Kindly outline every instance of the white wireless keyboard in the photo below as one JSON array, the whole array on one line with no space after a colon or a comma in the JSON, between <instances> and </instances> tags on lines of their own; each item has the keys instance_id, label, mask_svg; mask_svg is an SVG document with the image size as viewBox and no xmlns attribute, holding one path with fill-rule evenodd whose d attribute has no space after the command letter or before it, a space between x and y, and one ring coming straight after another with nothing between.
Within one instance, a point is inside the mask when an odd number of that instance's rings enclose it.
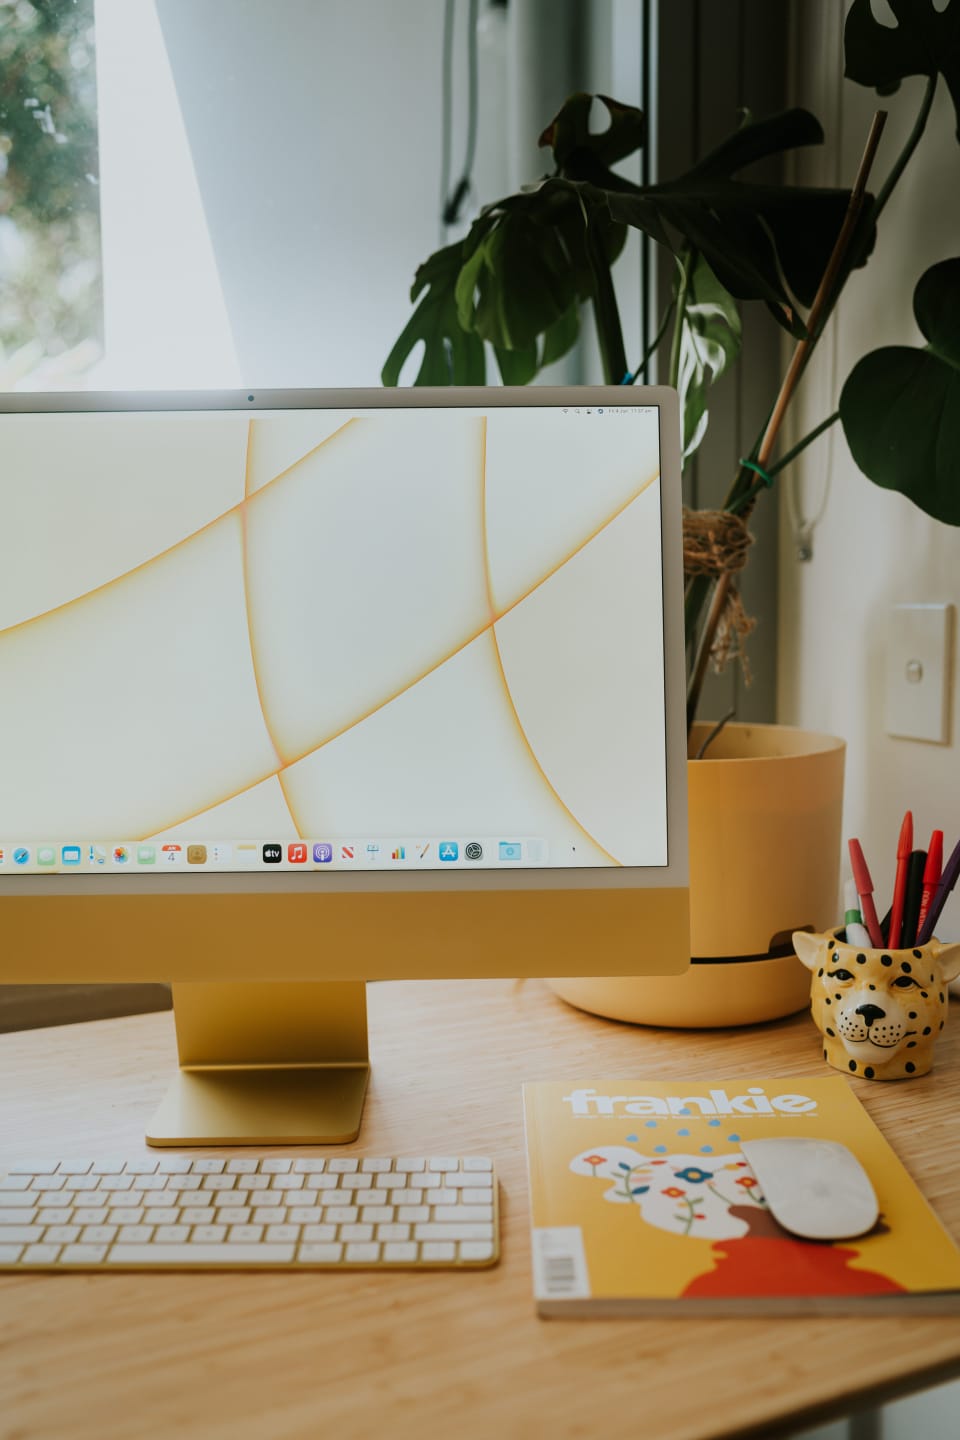
<instances>
[{"instance_id":1,"label":"white wireless keyboard","mask_svg":"<svg viewBox=\"0 0 960 1440\"><path fill-rule=\"evenodd\" d=\"M481 1157L266 1157L221 1158L142 1154L134 1158L35 1161L0 1167L0 1271L57 1271L250 1268L473 1268L494 1265L499 1257L498 1189L491 1159Z\"/></svg>"}]
</instances>

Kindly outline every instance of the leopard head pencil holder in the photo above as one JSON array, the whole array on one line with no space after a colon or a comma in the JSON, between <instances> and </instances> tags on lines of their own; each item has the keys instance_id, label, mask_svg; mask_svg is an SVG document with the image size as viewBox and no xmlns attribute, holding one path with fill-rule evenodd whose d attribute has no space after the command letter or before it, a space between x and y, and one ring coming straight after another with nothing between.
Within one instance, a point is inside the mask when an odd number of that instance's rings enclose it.
<instances>
[{"instance_id":1,"label":"leopard head pencil holder","mask_svg":"<svg viewBox=\"0 0 960 1440\"><path fill-rule=\"evenodd\" d=\"M888 950L859 947L845 943L843 929L823 934L793 933L796 954L811 972L811 1016L823 1037L823 1057L833 1068L874 1080L902 1079L925 1074L932 1068L936 1041L946 1022L948 1003L947 985L960 973L960 944L941 945L935 938L920 946Z\"/></svg>"}]
</instances>

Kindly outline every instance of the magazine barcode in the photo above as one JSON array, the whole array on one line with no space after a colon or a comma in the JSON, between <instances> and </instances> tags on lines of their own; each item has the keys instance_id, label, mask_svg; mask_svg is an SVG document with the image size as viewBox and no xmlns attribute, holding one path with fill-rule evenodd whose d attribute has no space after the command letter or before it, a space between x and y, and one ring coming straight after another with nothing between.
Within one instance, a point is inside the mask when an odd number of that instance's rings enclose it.
<instances>
[{"instance_id":1,"label":"magazine barcode","mask_svg":"<svg viewBox=\"0 0 960 1440\"><path fill-rule=\"evenodd\" d=\"M582 1232L579 1226L536 1228L533 1233L534 1284L536 1298L546 1300L590 1297L590 1288Z\"/></svg>"}]
</instances>

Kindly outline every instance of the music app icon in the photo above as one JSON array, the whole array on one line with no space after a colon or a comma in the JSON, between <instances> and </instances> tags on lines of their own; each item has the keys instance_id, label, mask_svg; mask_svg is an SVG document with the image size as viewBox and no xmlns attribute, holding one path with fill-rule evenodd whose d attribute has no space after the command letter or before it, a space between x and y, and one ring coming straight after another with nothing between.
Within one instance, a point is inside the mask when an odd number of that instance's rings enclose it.
<instances>
[{"instance_id":1,"label":"music app icon","mask_svg":"<svg viewBox=\"0 0 960 1440\"><path fill-rule=\"evenodd\" d=\"M288 863L293 863L298 864L305 863L307 859L307 847L305 843L301 842L288 844L287 851L287 857Z\"/></svg>"}]
</instances>

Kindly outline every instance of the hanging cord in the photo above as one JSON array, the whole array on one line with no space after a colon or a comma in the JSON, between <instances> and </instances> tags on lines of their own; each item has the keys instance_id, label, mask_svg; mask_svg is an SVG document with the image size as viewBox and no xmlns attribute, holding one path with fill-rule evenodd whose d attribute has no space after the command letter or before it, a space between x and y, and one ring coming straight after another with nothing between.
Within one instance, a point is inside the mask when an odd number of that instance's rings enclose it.
<instances>
[{"instance_id":1,"label":"hanging cord","mask_svg":"<svg viewBox=\"0 0 960 1440\"><path fill-rule=\"evenodd\" d=\"M825 516L831 491L835 451L835 426L829 428L823 473L823 487L814 514L807 518L803 512L801 471L797 469L789 475L786 490L788 515L796 560L803 564L812 560L814 532ZM844 80L842 68L837 66L835 109L837 140L834 150L833 183L838 189L842 183L843 100L842 96ZM829 391L830 403L835 405L839 364L839 315L834 313L830 340ZM836 17L839 33L836 41L825 40L830 53L824 59L825 66L832 57L834 44L839 45L842 54L844 7L838 7Z\"/></svg>"},{"instance_id":2,"label":"hanging cord","mask_svg":"<svg viewBox=\"0 0 960 1440\"><path fill-rule=\"evenodd\" d=\"M443 43L441 196L441 222L444 231L459 222L464 203L470 193L477 146L479 101L478 0L469 0L467 23L467 67L468 71L467 130L463 168L460 178L451 191L451 151L453 96L453 45L455 0L445 0Z\"/></svg>"}]
</instances>

